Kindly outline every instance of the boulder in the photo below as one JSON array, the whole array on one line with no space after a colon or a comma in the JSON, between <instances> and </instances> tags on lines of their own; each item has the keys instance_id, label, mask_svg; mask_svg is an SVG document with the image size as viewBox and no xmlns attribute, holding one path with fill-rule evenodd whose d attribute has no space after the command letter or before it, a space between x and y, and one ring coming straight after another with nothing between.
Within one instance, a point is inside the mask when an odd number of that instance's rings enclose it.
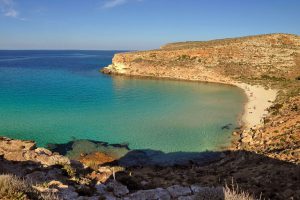
<instances>
[{"instance_id":1,"label":"boulder","mask_svg":"<svg viewBox=\"0 0 300 200\"><path fill-rule=\"evenodd\" d=\"M203 187L196 185L191 185L191 187L190 187L193 193L198 193L202 191L203 191Z\"/></svg>"},{"instance_id":2,"label":"boulder","mask_svg":"<svg viewBox=\"0 0 300 200\"><path fill-rule=\"evenodd\" d=\"M141 190L135 193L131 194L126 198L123 199L126 200L124 199L128 200L170 200L171 198L171 197L168 191L164 189L160 188L155 188L157 189L145 190Z\"/></svg>"},{"instance_id":3,"label":"boulder","mask_svg":"<svg viewBox=\"0 0 300 200\"><path fill-rule=\"evenodd\" d=\"M10 152L15 151L28 150L32 150L36 148L36 143L32 141L31 141L13 140L5 137L1 137L0 140L0 147L2 151L8 151Z\"/></svg>"},{"instance_id":4,"label":"boulder","mask_svg":"<svg viewBox=\"0 0 300 200\"><path fill-rule=\"evenodd\" d=\"M97 192L97 193L101 194L105 194L107 191L106 192L107 186L103 184L97 184L96 183L95 188Z\"/></svg>"},{"instance_id":5,"label":"boulder","mask_svg":"<svg viewBox=\"0 0 300 200\"><path fill-rule=\"evenodd\" d=\"M198 200L196 195L191 195L193 196L184 196L178 197L178 200Z\"/></svg>"},{"instance_id":6,"label":"boulder","mask_svg":"<svg viewBox=\"0 0 300 200\"><path fill-rule=\"evenodd\" d=\"M177 198L181 196L186 196L191 195L191 189L188 187L187 187L176 185L172 186L167 188L167 189L170 194L172 197L173 198Z\"/></svg>"},{"instance_id":7,"label":"boulder","mask_svg":"<svg viewBox=\"0 0 300 200\"><path fill-rule=\"evenodd\" d=\"M78 194L79 193L75 192L75 188L71 187L67 187L69 188L65 188L58 190L61 192L59 192L61 197L65 200L72 200L77 199L78 195Z\"/></svg>"},{"instance_id":8,"label":"boulder","mask_svg":"<svg viewBox=\"0 0 300 200\"><path fill-rule=\"evenodd\" d=\"M39 154L41 155L37 155L37 157L35 159L36 161L41 163L41 164L49 166L56 165L68 165L70 164L70 160L66 157L59 155L54 155L50 156L45 154Z\"/></svg>"},{"instance_id":9,"label":"boulder","mask_svg":"<svg viewBox=\"0 0 300 200\"><path fill-rule=\"evenodd\" d=\"M120 197L124 196L129 193L129 191L127 187L116 181L112 181L108 183L107 186L108 189L112 190L113 194L118 197Z\"/></svg>"},{"instance_id":10,"label":"boulder","mask_svg":"<svg viewBox=\"0 0 300 200\"><path fill-rule=\"evenodd\" d=\"M36 184L43 183L47 181L47 177L46 172L40 171L36 171L32 173L26 175L25 178L30 182L34 184Z\"/></svg>"},{"instance_id":11,"label":"boulder","mask_svg":"<svg viewBox=\"0 0 300 200\"><path fill-rule=\"evenodd\" d=\"M50 150L43 148L37 148L34 150L36 154L37 153L38 155L42 155L42 154L50 156L52 155L52 152Z\"/></svg>"}]
</instances>

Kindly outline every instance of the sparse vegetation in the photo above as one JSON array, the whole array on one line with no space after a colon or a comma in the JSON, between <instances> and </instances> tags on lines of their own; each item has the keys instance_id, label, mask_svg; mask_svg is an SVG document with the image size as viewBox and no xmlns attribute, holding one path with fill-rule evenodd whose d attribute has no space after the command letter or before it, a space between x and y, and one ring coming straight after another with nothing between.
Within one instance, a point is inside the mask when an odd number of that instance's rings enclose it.
<instances>
[{"instance_id":1,"label":"sparse vegetation","mask_svg":"<svg viewBox=\"0 0 300 200\"><path fill-rule=\"evenodd\" d=\"M0 175L0 199L17 199L21 200L30 199L30 196L32 196L34 192L34 190L24 181L14 176L10 175Z\"/></svg>"},{"instance_id":2,"label":"sparse vegetation","mask_svg":"<svg viewBox=\"0 0 300 200\"><path fill-rule=\"evenodd\" d=\"M195 60L198 58L196 57L192 57L188 55L184 55L186 54L182 55L181 55L177 57L176 61L180 61L184 62L185 61L190 61Z\"/></svg>"},{"instance_id":3,"label":"sparse vegetation","mask_svg":"<svg viewBox=\"0 0 300 200\"><path fill-rule=\"evenodd\" d=\"M282 81L287 80L283 77L279 77L266 75L262 75L261 78L263 79L275 81Z\"/></svg>"},{"instance_id":4,"label":"sparse vegetation","mask_svg":"<svg viewBox=\"0 0 300 200\"><path fill-rule=\"evenodd\" d=\"M67 164L63 166L63 169L69 177L74 177L76 175L76 171L71 165L67 165Z\"/></svg>"},{"instance_id":5,"label":"sparse vegetation","mask_svg":"<svg viewBox=\"0 0 300 200\"><path fill-rule=\"evenodd\" d=\"M229 188L227 185L223 188L224 196L224 200L254 200L255 198L253 196L246 192L239 189L238 186L231 185L233 186L233 188Z\"/></svg>"},{"instance_id":6,"label":"sparse vegetation","mask_svg":"<svg viewBox=\"0 0 300 200\"><path fill-rule=\"evenodd\" d=\"M238 188L238 186L231 188L226 185L225 187L221 188L208 188L210 187L205 188L199 193L197 194L196 199L197 200L224 200L254 200L255 198L251 195L246 192L242 191Z\"/></svg>"},{"instance_id":7,"label":"sparse vegetation","mask_svg":"<svg viewBox=\"0 0 300 200\"><path fill-rule=\"evenodd\" d=\"M138 63L145 61L142 59L144 58L137 57L139 58L134 59L133 62Z\"/></svg>"},{"instance_id":8,"label":"sparse vegetation","mask_svg":"<svg viewBox=\"0 0 300 200\"><path fill-rule=\"evenodd\" d=\"M58 198L57 196L51 193L43 193L43 194L34 189L28 182L17 177L12 175L0 175L0 199L3 200L32 200L30 199L37 200L57 200Z\"/></svg>"}]
</instances>

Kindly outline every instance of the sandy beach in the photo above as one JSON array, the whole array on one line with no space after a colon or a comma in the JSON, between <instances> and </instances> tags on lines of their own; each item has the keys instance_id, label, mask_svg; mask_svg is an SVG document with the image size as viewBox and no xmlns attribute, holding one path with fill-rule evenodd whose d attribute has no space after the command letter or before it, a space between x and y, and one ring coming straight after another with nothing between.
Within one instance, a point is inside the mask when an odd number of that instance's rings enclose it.
<instances>
[{"instance_id":1,"label":"sandy beach","mask_svg":"<svg viewBox=\"0 0 300 200\"><path fill-rule=\"evenodd\" d=\"M235 83L235 85L243 89L248 99L245 105L244 112L242 117L242 121L246 130L252 127L256 126L262 123L262 118L266 116L268 112L267 111L266 109L271 106L277 95L277 91L275 90L270 89L266 89L262 86L256 85L251 85L244 83Z\"/></svg>"}]
</instances>

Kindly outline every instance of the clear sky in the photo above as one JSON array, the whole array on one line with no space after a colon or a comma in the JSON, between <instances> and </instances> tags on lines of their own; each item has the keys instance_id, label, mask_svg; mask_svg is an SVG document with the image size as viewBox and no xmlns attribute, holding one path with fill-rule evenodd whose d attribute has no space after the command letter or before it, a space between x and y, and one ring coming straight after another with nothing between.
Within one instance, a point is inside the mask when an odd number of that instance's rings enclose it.
<instances>
[{"instance_id":1,"label":"clear sky","mask_svg":"<svg viewBox=\"0 0 300 200\"><path fill-rule=\"evenodd\" d=\"M117 49L128 50L157 48L166 43L178 41L199 40L206 40L219 38L278 32L285 33L291 33L300 35L300 0L0 0L0 49L95 49L112 50Z\"/></svg>"}]
</instances>

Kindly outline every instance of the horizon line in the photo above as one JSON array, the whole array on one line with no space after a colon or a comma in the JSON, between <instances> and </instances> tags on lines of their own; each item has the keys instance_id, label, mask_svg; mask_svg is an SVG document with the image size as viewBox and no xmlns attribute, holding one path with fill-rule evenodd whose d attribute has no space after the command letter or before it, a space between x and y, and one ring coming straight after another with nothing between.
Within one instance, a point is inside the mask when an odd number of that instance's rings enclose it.
<instances>
[{"instance_id":1,"label":"horizon line","mask_svg":"<svg viewBox=\"0 0 300 200\"><path fill-rule=\"evenodd\" d=\"M134 50L118 49L0 49L0 51L140 51L138 50Z\"/></svg>"}]
</instances>

